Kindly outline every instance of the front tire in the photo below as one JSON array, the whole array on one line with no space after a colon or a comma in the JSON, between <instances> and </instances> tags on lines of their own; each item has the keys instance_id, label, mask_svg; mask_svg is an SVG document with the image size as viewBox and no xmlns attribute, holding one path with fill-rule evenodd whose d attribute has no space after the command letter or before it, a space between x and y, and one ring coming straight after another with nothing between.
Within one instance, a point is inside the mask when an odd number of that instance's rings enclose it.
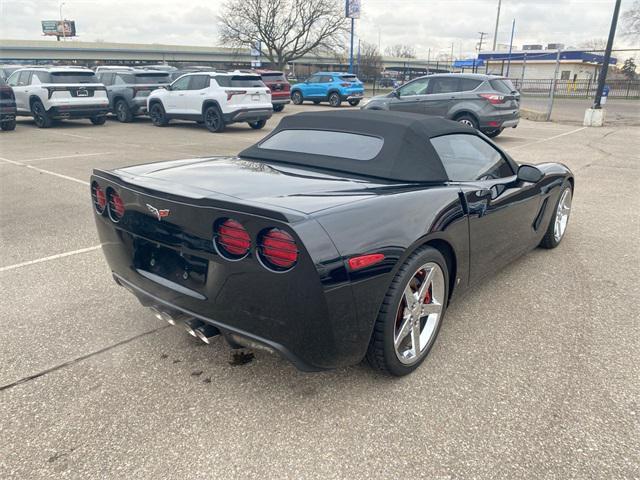
<instances>
[{"instance_id":1,"label":"front tire","mask_svg":"<svg viewBox=\"0 0 640 480\"><path fill-rule=\"evenodd\" d=\"M260 120L252 122L248 122L248 125L253 129L258 130L263 128L266 124L266 120L262 119L264 120Z\"/></svg>"},{"instance_id":2,"label":"front tire","mask_svg":"<svg viewBox=\"0 0 640 480\"><path fill-rule=\"evenodd\" d=\"M294 104L296 105L300 105L302 104L304 100L302 95L300 91L294 91L291 95L291 99Z\"/></svg>"},{"instance_id":3,"label":"front tire","mask_svg":"<svg viewBox=\"0 0 640 480\"><path fill-rule=\"evenodd\" d=\"M106 122L106 116L104 115L97 115L99 116L94 116L90 118L91 123L94 125L104 125Z\"/></svg>"},{"instance_id":4,"label":"front tire","mask_svg":"<svg viewBox=\"0 0 640 480\"><path fill-rule=\"evenodd\" d=\"M446 260L438 250L430 247L423 247L412 254L403 264L393 280L385 297L376 321L367 354L367 360L373 368L395 376L403 376L412 372L424 361L433 345L439 331L447 306L449 280Z\"/></svg>"},{"instance_id":5,"label":"front tire","mask_svg":"<svg viewBox=\"0 0 640 480\"><path fill-rule=\"evenodd\" d=\"M284 110L285 106L284 104L275 104L277 105L273 105L273 111L276 112L280 112Z\"/></svg>"},{"instance_id":6,"label":"front tire","mask_svg":"<svg viewBox=\"0 0 640 480\"><path fill-rule=\"evenodd\" d=\"M554 213L551 218L546 232L539 245L541 248L551 249L556 248L561 242L567 229L570 214L572 201L572 190L569 183L565 181L562 186L558 200L555 205Z\"/></svg>"},{"instance_id":7,"label":"front tire","mask_svg":"<svg viewBox=\"0 0 640 480\"><path fill-rule=\"evenodd\" d=\"M43 104L40 100L34 100L31 106L31 111L34 118L35 123L38 128L51 128L53 121L46 111Z\"/></svg>"},{"instance_id":8,"label":"front tire","mask_svg":"<svg viewBox=\"0 0 640 480\"><path fill-rule=\"evenodd\" d=\"M0 128L4 131L11 131L15 130L16 126L16 119L8 121L2 123L0 126Z\"/></svg>"},{"instance_id":9,"label":"front tire","mask_svg":"<svg viewBox=\"0 0 640 480\"><path fill-rule=\"evenodd\" d=\"M160 127L164 127L169 123L169 119L167 118L165 110L161 103L157 102L152 104L149 111L149 115L152 121L153 125Z\"/></svg>"},{"instance_id":10,"label":"front tire","mask_svg":"<svg viewBox=\"0 0 640 480\"><path fill-rule=\"evenodd\" d=\"M348 102L350 105L355 107L356 106L360 103L360 99L351 99L353 100L349 100Z\"/></svg>"},{"instance_id":11,"label":"front tire","mask_svg":"<svg viewBox=\"0 0 640 480\"><path fill-rule=\"evenodd\" d=\"M115 112L117 120L123 123L130 123L133 119L133 115L127 103L123 100L118 100L115 105Z\"/></svg>"},{"instance_id":12,"label":"front tire","mask_svg":"<svg viewBox=\"0 0 640 480\"><path fill-rule=\"evenodd\" d=\"M212 105L212 106L207 107L204 113L204 123L206 127L210 132L217 133L221 132L225 129L225 125L224 120L220 111L216 106Z\"/></svg>"},{"instance_id":13,"label":"front tire","mask_svg":"<svg viewBox=\"0 0 640 480\"><path fill-rule=\"evenodd\" d=\"M341 106L342 100L339 94L335 92L334 92L330 94L329 98L329 102L330 106L336 108Z\"/></svg>"}]
</instances>

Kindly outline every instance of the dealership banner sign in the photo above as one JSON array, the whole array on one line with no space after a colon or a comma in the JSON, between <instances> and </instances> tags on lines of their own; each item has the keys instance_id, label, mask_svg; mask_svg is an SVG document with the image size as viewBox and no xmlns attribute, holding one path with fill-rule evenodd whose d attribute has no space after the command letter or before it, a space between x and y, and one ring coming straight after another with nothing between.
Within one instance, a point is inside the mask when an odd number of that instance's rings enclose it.
<instances>
[{"instance_id":1,"label":"dealership banner sign","mask_svg":"<svg viewBox=\"0 0 640 480\"><path fill-rule=\"evenodd\" d=\"M42 21L42 30L43 34L47 36L68 37L72 37L76 36L76 32L75 21L67 20L51 20L49 21Z\"/></svg>"},{"instance_id":2,"label":"dealership banner sign","mask_svg":"<svg viewBox=\"0 0 640 480\"><path fill-rule=\"evenodd\" d=\"M347 18L352 18L356 19L360 18L361 6L361 0L345 0L346 2L345 10Z\"/></svg>"}]
</instances>

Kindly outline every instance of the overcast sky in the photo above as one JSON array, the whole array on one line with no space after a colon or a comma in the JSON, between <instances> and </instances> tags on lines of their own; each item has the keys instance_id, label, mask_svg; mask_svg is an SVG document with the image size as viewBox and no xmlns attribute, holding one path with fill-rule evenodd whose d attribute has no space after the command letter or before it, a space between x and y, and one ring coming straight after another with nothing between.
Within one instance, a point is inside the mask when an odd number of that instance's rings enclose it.
<instances>
[{"instance_id":1,"label":"overcast sky","mask_svg":"<svg viewBox=\"0 0 640 480\"><path fill-rule=\"evenodd\" d=\"M362 18L356 22L356 31L362 40L381 45L382 49L391 44L403 43L415 46L418 57L426 58L429 47L433 59L439 53L449 53L453 42L455 57L471 55L478 41L480 30L488 33L485 45L491 47L498 0L362 0ZM223 0L66 0L63 7L63 17L75 20L80 40L195 45L219 45L217 30L217 13ZM607 37L615 0L503 0L500 24L498 31L498 43L509 43L512 19L516 18L516 30L514 44L562 42L569 46L579 46L585 41ZM59 1L39 0L0 0L0 37L12 39L42 39L40 20L59 18ZM616 40L616 47L640 47L619 33ZM633 0L622 0L622 11L631 6Z\"/></svg>"}]
</instances>

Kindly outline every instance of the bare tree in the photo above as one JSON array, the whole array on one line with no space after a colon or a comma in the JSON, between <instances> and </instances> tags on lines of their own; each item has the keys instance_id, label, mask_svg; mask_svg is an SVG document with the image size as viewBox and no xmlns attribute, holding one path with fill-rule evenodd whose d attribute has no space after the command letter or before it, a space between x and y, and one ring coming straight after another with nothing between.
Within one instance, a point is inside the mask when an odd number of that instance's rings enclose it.
<instances>
[{"instance_id":1,"label":"bare tree","mask_svg":"<svg viewBox=\"0 0 640 480\"><path fill-rule=\"evenodd\" d=\"M640 39L640 0L635 0L632 6L628 10L624 12L622 18L623 18L624 32L625 35L635 39Z\"/></svg>"},{"instance_id":2,"label":"bare tree","mask_svg":"<svg viewBox=\"0 0 640 480\"><path fill-rule=\"evenodd\" d=\"M385 55L398 58L416 58L416 54L415 50L412 46L401 44L397 44L387 47L385 50Z\"/></svg>"},{"instance_id":3,"label":"bare tree","mask_svg":"<svg viewBox=\"0 0 640 480\"><path fill-rule=\"evenodd\" d=\"M360 51L358 71L358 75L365 77L378 77L382 70L382 57L376 45L368 42L361 42L360 47Z\"/></svg>"},{"instance_id":4,"label":"bare tree","mask_svg":"<svg viewBox=\"0 0 640 480\"><path fill-rule=\"evenodd\" d=\"M607 40L603 38L595 38L583 42L580 44L580 48L591 51L605 50L607 44Z\"/></svg>"},{"instance_id":5,"label":"bare tree","mask_svg":"<svg viewBox=\"0 0 640 480\"><path fill-rule=\"evenodd\" d=\"M282 70L287 63L319 50L333 50L338 43L346 25L343 7L337 0L226 0L219 17L220 27L220 36L223 43L239 47L252 47L261 41L261 54Z\"/></svg>"}]
</instances>

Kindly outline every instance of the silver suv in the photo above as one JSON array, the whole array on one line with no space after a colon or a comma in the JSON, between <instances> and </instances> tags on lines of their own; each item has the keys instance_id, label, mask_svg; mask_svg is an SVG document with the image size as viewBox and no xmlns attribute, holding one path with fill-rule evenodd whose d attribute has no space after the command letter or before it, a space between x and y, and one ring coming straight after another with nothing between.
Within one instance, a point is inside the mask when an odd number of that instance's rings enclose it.
<instances>
[{"instance_id":1,"label":"silver suv","mask_svg":"<svg viewBox=\"0 0 640 480\"><path fill-rule=\"evenodd\" d=\"M519 111L520 95L509 80L503 77L475 74L438 74L418 78L403 85L386 95L373 97L362 109L402 111L438 116L458 121L481 131L490 137L496 137L506 128L515 128L519 121Z\"/></svg>"}]
</instances>

